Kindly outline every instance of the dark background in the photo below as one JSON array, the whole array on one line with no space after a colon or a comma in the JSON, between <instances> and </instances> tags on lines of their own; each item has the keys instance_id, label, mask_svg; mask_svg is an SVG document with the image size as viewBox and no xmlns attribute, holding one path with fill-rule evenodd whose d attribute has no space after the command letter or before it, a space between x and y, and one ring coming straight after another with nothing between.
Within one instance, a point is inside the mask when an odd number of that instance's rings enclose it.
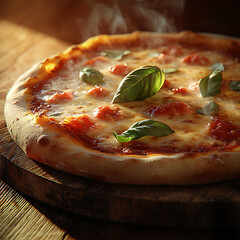
<instances>
[{"instance_id":1,"label":"dark background","mask_svg":"<svg viewBox=\"0 0 240 240\"><path fill-rule=\"evenodd\" d=\"M137 30L143 30L165 32L172 32L184 30L191 30L201 32L208 32L240 37L240 23L239 19L240 1L236 0L163 0L159 1L155 0L96 0L98 1L90 0L0 0L0 18L4 19L49 35L70 43L78 43L92 36L103 33L110 34L116 34L130 32Z\"/></svg>"}]
</instances>

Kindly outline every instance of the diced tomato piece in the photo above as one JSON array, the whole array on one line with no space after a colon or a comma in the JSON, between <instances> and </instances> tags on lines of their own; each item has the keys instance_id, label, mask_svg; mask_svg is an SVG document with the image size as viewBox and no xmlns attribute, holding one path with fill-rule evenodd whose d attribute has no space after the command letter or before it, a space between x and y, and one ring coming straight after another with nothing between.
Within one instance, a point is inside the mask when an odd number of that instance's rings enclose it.
<instances>
[{"instance_id":1,"label":"diced tomato piece","mask_svg":"<svg viewBox=\"0 0 240 240\"><path fill-rule=\"evenodd\" d=\"M96 57L92 58L94 59L89 60L84 63L84 66L90 65L93 66L99 62L107 62L110 60L106 57L102 56L98 56Z\"/></svg>"},{"instance_id":2,"label":"diced tomato piece","mask_svg":"<svg viewBox=\"0 0 240 240\"><path fill-rule=\"evenodd\" d=\"M48 98L47 102L50 103L56 103L60 100L70 100L74 98L73 93L71 90L68 90L64 91L58 92L54 94L49 98Z\"/></svg>"},{"instance_id":3,"label":"diced tomato piece","mask_svg":"<svg viewBox=\"0 0 240 240\"><path fill-rule=\"evenodd\" d=\"M200 65L204 66L209 64L210 62L210 60L205 56L201 54L197 53L194 53L185 57L181 60L184 64L185 63L192 65Z\"/></svg>"},{"instance_id":4,"label":"diced tomato piece","mask_svg":"<svg viewBox=\"0 0 240 240\"><path fill-rule=\"evenodd\" d=\"M180 87L179 88L175 88L171 90L171 91L175 93L179 93L183 95L185 95L189 94L189 93L188 89Z\"/></svg>"},{"instance_id":5,"label":"diced tomato piece","mask_svg":"<svg viewBox=\"0 0 240 240\"><path fill-rule=\"evenodd\" d=\"M94 88L93 88L88 91L88 95L89 95L96 98L101 98L105 97L109 95L109 91L101 87L96 87Z\"/></svg>"},{"instance_id":6,"label":"diced tomato piece","mask_svg":"<svg viewBox=\"0 0 240 240\"><path fill-rule=\"evenodd\" d=\"M123 117L120 112L121 109L115 106L110 107L108 106L101 106L94 110L95 117L106 121L115 121L120 119L123 118Z\"/></svg>"},{"instance_id":7,"label":"diced tomato piece","mask_svg":"<svg viewBox=\"0 0 240 240\"><path fill-rule=\"evenodd\" d=\"M176 46L172 46L168 48L163 51L164 54L166 54L177 57L177 56L181 56L183 53L182 49L180 48L182 47Z\"/></svg>"},{"instance_id":8,"label":"diced tomato piece","mask_svg":"<svg viewBox=\"0 0 240 240\"><path fill-rule=\"evenodd\" d=\"M225 142L232 142L239 139L240 137L240 129L235 125L227 121L220 119L215 119L210 123L209 124L209 132L210 136L218 140Z\"/></svg>"},{"instance_id":9,"label":"diced tomato piece","mask_svg":"<svg viewBox=\"0 0 240 240\"><path fill-rule=\"evenodd\" d=\"M158 116L163 115L171 117L176 116L184 115L188 114L192 112L192 108L188 105L184 103L180 102L171 102L173 103L169 103L158 106L149 107L146 111L146 113L152 117L154 116Z\"/></svg>"},{"instance_id":10,"label":"diced tomato piece","mask_svg":"<svg viewBox=\"0 0 240 240\"><path fill-rule=\"evenodd\" d=\"M113 74L117 75L124 76L131 72L133 69L127 65L125 64L115 64L117 65L110 66L108 70Z\"/></svg>"},{"instance_id":11,"label":"diced tomato piece","mask_svg":"<svg viewBox=\"0 0 240 240\"><path fill-rule=\"evenodd\" d=\"M80 132L85 133L91 129L95 128L96 127L96 123L92 120L85 114L80 115L82 116L74 117L70 117L65 119L65 120L61 123L67 127L71 128L72 130L77 132L78 133Z\"/></svg>"}]
</instances>

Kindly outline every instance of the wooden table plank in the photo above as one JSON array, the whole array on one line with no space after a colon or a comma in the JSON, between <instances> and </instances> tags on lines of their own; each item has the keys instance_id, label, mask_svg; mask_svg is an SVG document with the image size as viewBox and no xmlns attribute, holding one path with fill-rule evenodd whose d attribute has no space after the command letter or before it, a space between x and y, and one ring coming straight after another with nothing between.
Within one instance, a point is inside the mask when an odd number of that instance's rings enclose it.
<instances>
[{"instance_id":1,"label":"wooden table plank","mask_svg":"<svg viewBox=\"0 0 240 240\"><path fill-rule=\"evenodd\" d=\"M69 240L77 239L86 240L94 239L107 240L121 240L125 239L138 240L143 240L147 239L156 240L161 239L170 240L193 239L197 240L230 239L240 239L240 232L235 229L188 229L165 227L149 226L127 225L120 224L103 221L99 221L81 217L63 210L42 203L31 198L25 196L17 192L1 180L0 181L0 239L14 240L25 240L29 239L34 240L40 239L56 240L60 239Z\"/></svg>"},{"instance_id":2,"label":"wooden table plank","mask_svg":"<svg viewBox=\"0 0 240 240\"><path fill-rule=\"evenodd\" d=\"M15 80L19 75L27 70L35 63L43 59L66 49L69 44L49 36L21 26L4 20L0 20L1 31L0 44L0 79L7 77L11 82Z\"/></svg>"},{"instance_id":3,"label":"wooden table plank","mask_svg":"<svg viewBox=\"0 0 240 240\"><path fill-rule=\"evenodd\" d=\"M38 204L37 205L38 208L27 201L26 198L19 194L14 190L7 185L2 181L0 181L0 205L1 209L0 222L0 239L61 239L65 234L71 227L76 218L69 214L63 211L64 212L59 211L57 216L58 225L45 215L54 216L54 209L48 208L46 214L46 209Z\"/></svg>"}]
</instances>

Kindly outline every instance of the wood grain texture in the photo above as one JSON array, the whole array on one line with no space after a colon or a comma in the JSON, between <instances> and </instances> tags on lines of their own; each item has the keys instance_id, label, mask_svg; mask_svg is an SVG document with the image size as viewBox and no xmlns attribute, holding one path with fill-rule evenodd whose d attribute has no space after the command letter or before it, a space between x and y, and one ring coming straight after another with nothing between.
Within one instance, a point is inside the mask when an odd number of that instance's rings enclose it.
<instances>
[{"instance_id":1,"label":"wood grain texture","mask_svg":"<svg viewBox=\"0 0 240 240\"><path fill-rule=\"evenodd\" d=\"M71 240L75 239L88 240L92 239L111 240L120 240L124 239L139 240L144 240L148 239L155 240L161 239L170 240L193 239L197 240L228 239L230 235L232 239L239 239L240 233L235 229L228 230L224 229L193 229L171 228L165 228L157 226L149 226L127 225L119 224L103 221L99 221L86 218L68 212L39 202L32 198L21 195L0 179L0 239L15 240L21 239L22 240L28 239L35 240L44 239L51 240L66 239Z\"/></svg>"},{"instance_id":2,"label":"wood grain texture","mask_svg":"<svg viewBox=\"0 0 240 240\"><path fill-rule=\"evenodd\" d=\"M3 115L3 108L6 95L10 87L17 77L29 68L36 62L50 55L63 50L70 44L57 39L8 21L1 19L0 24L1 31L0 40L0 143L1 156L0 161L0 177L17 190L41 201L91 218L127 223L195 228L200 227L208 228L215 227L240 227L240 203L239 180L224 183L195 186L133 186L117 184L107 184L78 177L63 173L42 165L26 157L20 149L12 140L7 131ZM9 202L0 204L6 206L10 205L8 216L12 216L17 213L12 204L15 200L11 197ZM20 203L21 217L28 211ZM46 229L50 228L52 232L56 231L50 225L42 223ZM80 231L75 224L72 229L76 234ZM22 227L14 230L25 233ZM33 226L38 225L37 219L33 221ZM59 235L63 234L55 228ZM13 233L8 232L6 236ZM9 226L5 221L5 226Z\"/></svg>"},{"instance_id":3,"label":"wood grain texture","mask_svg":"<svg viewBox=\"0 0 240 240\"><path fill-rule=\"evenodd\" d=\"M1 198L0 199L1 214L0 215L0 239L36 239L36 235L38 239L60 239L64 237L65 231L56 225L41 212L32 205L29 204L27 200L1 181L0 194ZM73 222L74 218L72 219L68 219L68 221L61 221L65 224L64 228L69 229ZM42 228L45 231L41 231Z\"/></svg>"}]
</instances>

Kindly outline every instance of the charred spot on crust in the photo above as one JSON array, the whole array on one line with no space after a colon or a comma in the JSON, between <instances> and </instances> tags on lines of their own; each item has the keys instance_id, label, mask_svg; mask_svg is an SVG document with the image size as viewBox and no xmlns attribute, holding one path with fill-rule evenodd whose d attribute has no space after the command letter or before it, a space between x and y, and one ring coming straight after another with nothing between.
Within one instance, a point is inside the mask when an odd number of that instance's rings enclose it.
<instances>
[{"instance_id":1,"label":"charred spot on crust","mask_svg":"<svg viewBox=\"0 0 240 240\"><path fill-rule=\"evenodd\" d=\"M46 135L42 135L38 137L37 141L38 145L43 147L47 146L50 142L50 140Z\"/></svg>"}]
</instances>

